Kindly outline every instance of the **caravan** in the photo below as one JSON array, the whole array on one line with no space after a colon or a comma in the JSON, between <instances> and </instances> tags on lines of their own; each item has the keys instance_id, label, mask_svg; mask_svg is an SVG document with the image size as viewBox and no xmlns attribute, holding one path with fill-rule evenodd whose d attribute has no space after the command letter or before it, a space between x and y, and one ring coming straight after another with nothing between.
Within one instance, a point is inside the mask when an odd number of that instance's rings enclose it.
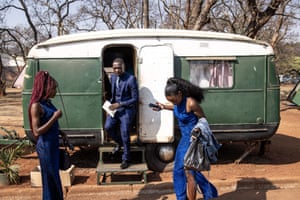
<instances>
[{"instance_id":1,"label":"caravan","mask_svg":"<svg viewBox=\"0 0 300 200\"><path fill-rule=\"evenodd\" d=\"M123 56L127 67L126 71L137 77L139 90L139 107L132 133L146 149L145 155L149 168L155 171L162 171L170 169L179 135L179 131L172 112L153 112L148 103L166 102L164 95L164 88L167 78L174 76L183 78L203 88L205 92L205 99L201 106L204 110L213 132L220 142L248 141L265 141L275 134L280 121L279 98L280 91L278 78L273 61L274 57L273 49L266 43L238 35L222 33L182 30L146 29L127 29L125 30L113 30L84 33L62 36L50 39L33 47L29 53L25 75L23 93L24 127L27 134L30 138L31 136L27 113L34 77L39 70L49 71L59 83L59 90L57 96L54 100L54 104L63 111L64 115L60 120L61 129L67 133L72 143L76 145L95 145L100 146L106 142L106 134L103 128L106 114L102 107L108 95L109 78L112 71L111 65L114 58L119 55Z\"/></svg>"}]
</instances>

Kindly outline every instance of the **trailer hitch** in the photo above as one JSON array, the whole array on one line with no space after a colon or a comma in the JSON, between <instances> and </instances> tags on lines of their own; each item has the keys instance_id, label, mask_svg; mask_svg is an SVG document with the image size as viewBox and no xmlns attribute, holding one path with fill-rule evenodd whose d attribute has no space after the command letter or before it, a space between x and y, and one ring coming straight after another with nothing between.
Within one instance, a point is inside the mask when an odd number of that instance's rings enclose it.
<instances>
[{"instance_id":1,"label":"trailer hitch","mask_svg":"<svg viewBox=\"0 0 300 200\"><path fill-rule=\"evenodd\" d=\"M259 145L260 145L259 154L260 156L264 154L265 152L269 150L269 145L270 147L271 141L269 140L265 140L263 141L259 141L247 142L246 145L247 146L244 152L239 158L234 161L235 164L238 164L246 157Z\"/></svg>"}]
</instances>

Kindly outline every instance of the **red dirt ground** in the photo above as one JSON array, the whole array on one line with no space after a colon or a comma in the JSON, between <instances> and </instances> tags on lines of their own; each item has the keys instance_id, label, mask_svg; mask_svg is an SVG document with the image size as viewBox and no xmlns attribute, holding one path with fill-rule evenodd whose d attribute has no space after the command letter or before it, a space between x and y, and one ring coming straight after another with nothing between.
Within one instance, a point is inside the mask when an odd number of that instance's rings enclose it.
<instances>
[{"instance_id":1,"label":"red dirt ground","mask_svg":"<svg viewBox=\"0 0 300 200\"><path fill-rule=\"evenodd\" d=\"M281 106L281 121L280 126L276 134L270 139L271 143L269 151L262 156L258 156L258 147L239 164L234 164L234 160L238 158L243 152L245 148L245 144L241 143L224 144L219 153L219 161L213 165L209 173L204 173L210 180L225 180L235 178L262 178L267 179L271 177L291 177L300 176L300 125L299 121L300 117L300 112L299 108L288 106L288 102L285 99L292 86L288 85L281 87L281 93L282 97ZM22 120L21 95L19 90L12 89L8 89L8 96L4 97L0 97L0 127L4 127L9 130L16 130L21 136L25 134L22 128ZM76 167L75 172L75 179L74 184L85 184L96 185L96 172L95 170L99 155L96 148L89 148L81 149L77 148L72 154L72 160ZM20 166L20 172L21 180L20 184L7 186L8 187L30 187L30 173L38 164L38 159L33 147L32 149L33 153L28 153L16 161ZM161 181L171 181L172 172L160 173L155 173L149 170L148 175L148 182ZM0 128L0 134L5 133Z\"/></svg>"}]
</instances>

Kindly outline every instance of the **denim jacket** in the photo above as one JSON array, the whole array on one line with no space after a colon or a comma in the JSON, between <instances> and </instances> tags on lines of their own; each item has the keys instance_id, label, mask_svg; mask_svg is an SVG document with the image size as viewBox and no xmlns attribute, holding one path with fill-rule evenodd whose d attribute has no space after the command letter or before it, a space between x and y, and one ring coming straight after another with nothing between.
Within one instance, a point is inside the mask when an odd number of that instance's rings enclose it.
<instances>
[{"instance_id":1,"label":"denim jacket","mask_svg":"<svg viewBox=\"0 0 300 200\"><path fill-rule=\"evenodd\" d=\"M199 134L198 138L200 142L201 142L205 149L210 162L216 162L217 160L218 151L221 146L218 142L214 135L212 133L206 118L199 118L199 119L197 123L194 127L193 130L197 128L198 128L201 130L201 134Z\"/></svg>"}]
</instances>

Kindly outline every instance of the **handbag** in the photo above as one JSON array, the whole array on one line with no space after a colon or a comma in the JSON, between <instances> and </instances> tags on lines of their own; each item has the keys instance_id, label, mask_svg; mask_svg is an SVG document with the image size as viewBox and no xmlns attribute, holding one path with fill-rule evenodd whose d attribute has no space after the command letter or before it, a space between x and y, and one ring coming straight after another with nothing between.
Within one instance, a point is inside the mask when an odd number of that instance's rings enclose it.
<instances>
[{"instance_id":1,"label":"handbag","mask_svg":"<svg viewBox=\"0 0 300 200\"><path fill-rule=\"evenodd\" d=\"M204 146L199 139L193 139L184 157L184 165L186 169L189 169L197 171L209 171L210 169L210 162L208 158L208 155Z\"/></svg>"},{"instance_id":2,"label":"handbag","mask_svg":"<svg viewBox=\"0 0 300 200\"><path fill-rule=\"evenodd\" d=\"M65 170L70 168L71 166L71 159L66 147L64 149L60 149L59 152L60 155L58 156L60 156L59 161L59 166L60 170Z\"/></svg>"}]
</instances>

